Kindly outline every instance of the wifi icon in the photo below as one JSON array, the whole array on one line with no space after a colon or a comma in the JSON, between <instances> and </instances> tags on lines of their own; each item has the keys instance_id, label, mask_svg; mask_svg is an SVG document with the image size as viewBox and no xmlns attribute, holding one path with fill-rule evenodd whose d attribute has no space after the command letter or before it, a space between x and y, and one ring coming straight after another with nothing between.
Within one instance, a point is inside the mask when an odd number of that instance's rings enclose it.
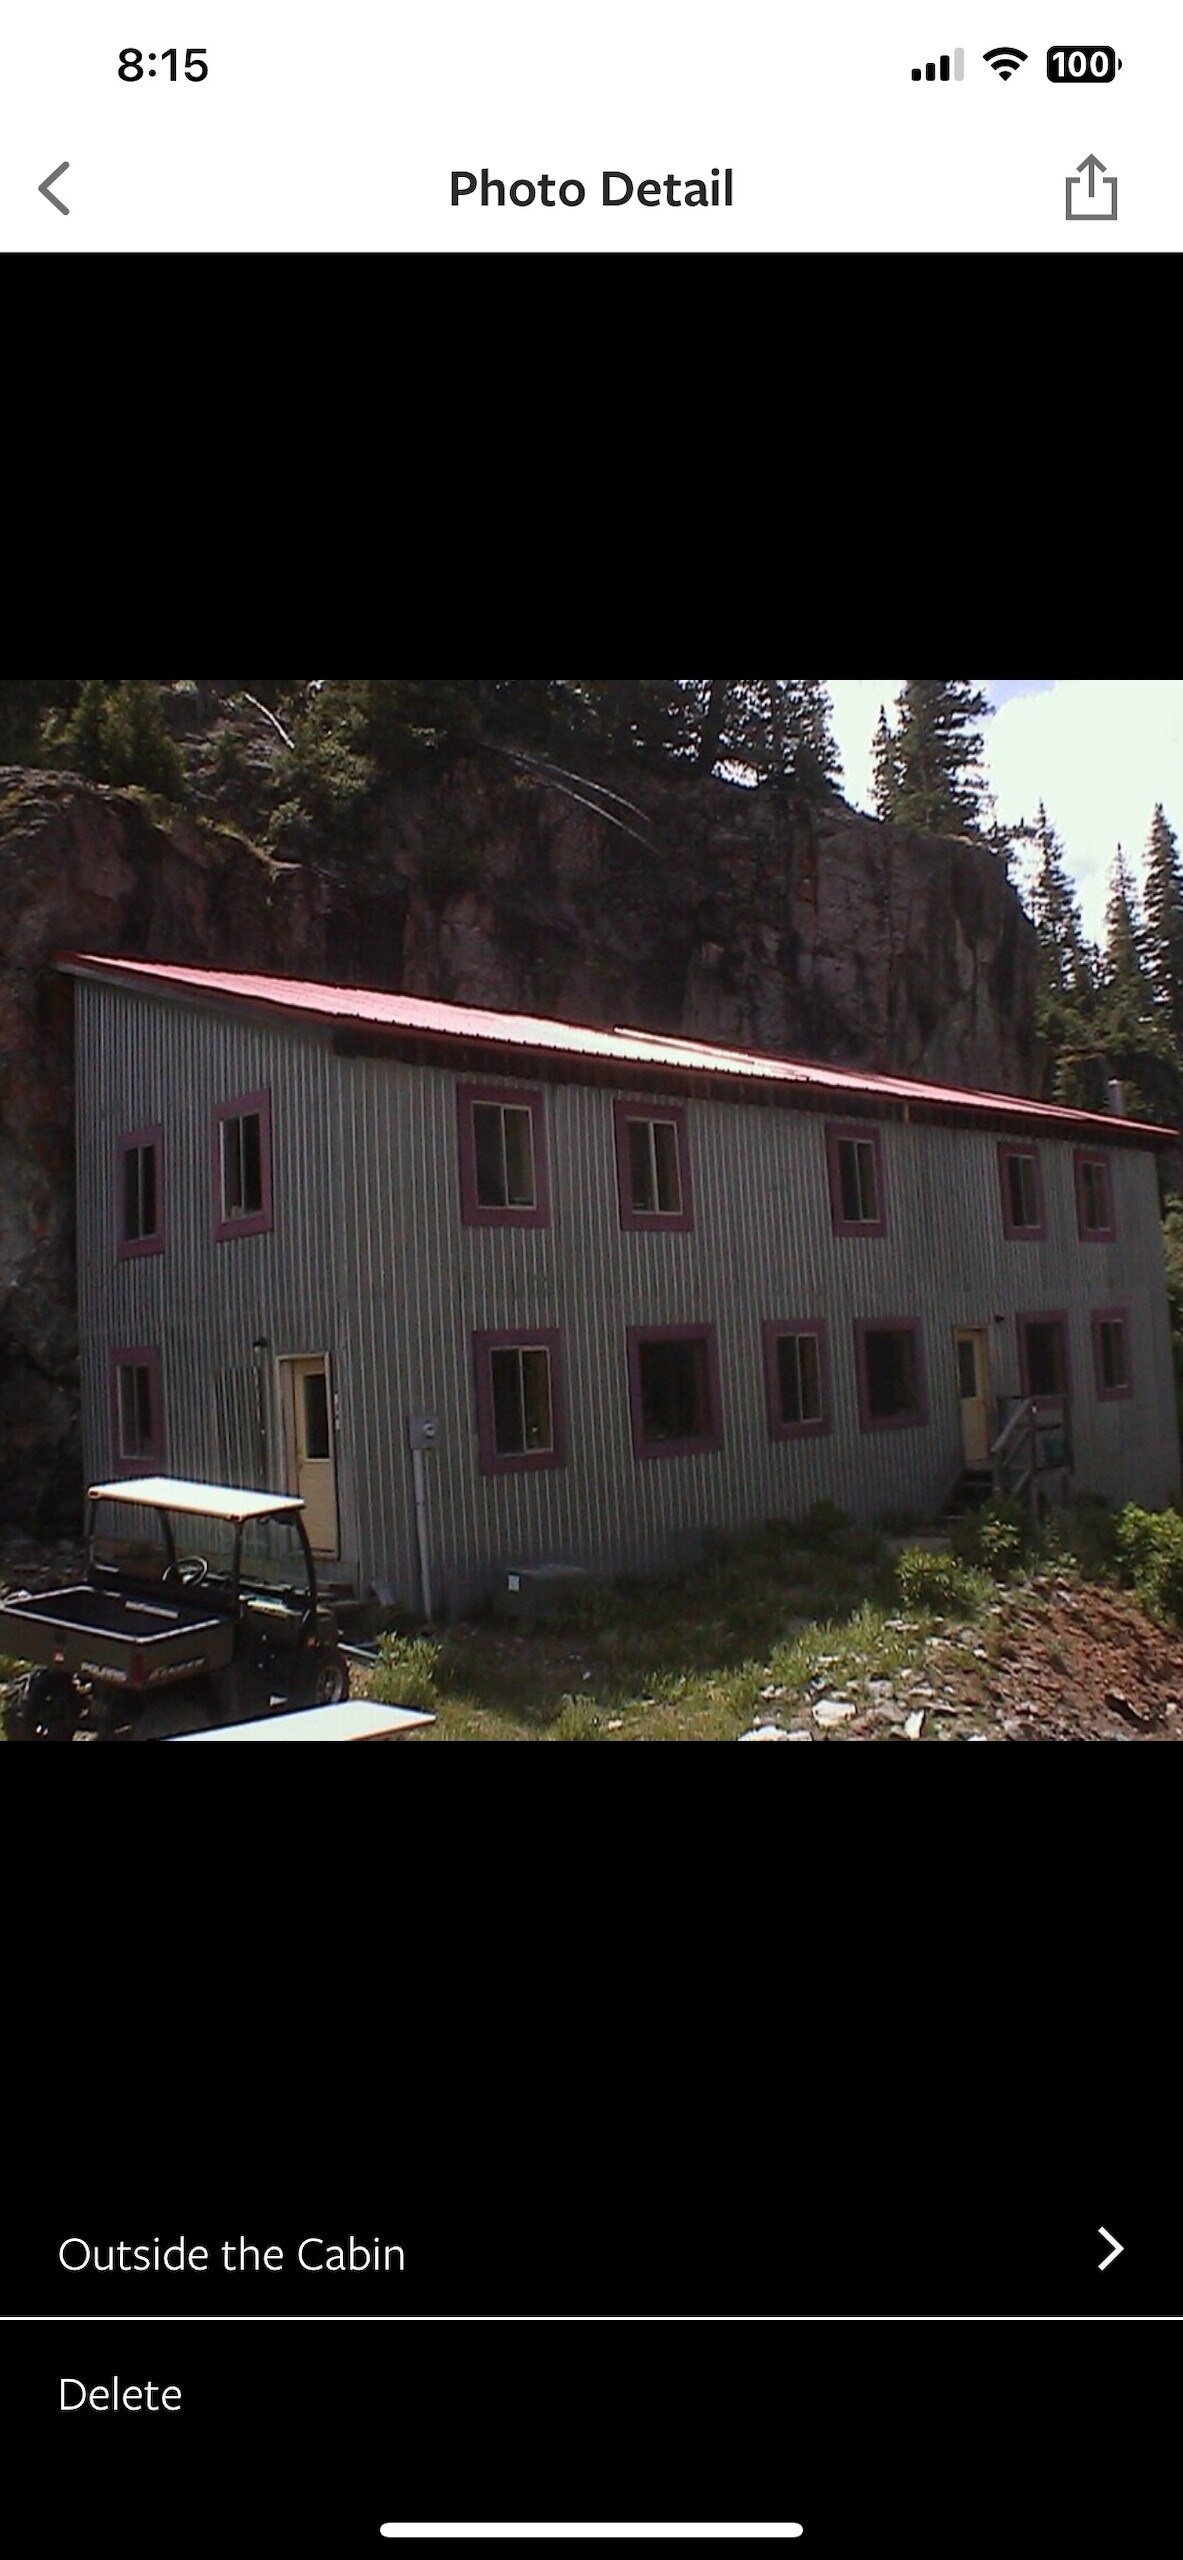
<instances>
[{"instance_id":1,"label":"wifi icon","mask_svg":"<svg viewBox=\"0 0 1183 2560\"><path fill-rule=\"evenodd\" d=\"M1024 52L1014 46L998 46L986 52L983 58L998 74L1001 79L1008 80L1027 58Z\"/></svg>"}]
</instances>

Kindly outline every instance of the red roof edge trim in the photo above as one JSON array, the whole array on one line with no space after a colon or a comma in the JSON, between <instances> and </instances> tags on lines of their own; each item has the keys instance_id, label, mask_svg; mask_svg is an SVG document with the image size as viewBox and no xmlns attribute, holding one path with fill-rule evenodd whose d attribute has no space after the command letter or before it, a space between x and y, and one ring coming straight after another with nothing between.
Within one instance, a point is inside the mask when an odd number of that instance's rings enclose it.
<instances>
[{"instance_id":1,"label":"red roof edge trim","mask_svg":"<svg viewBox=\"0 0 1183 2560\"><path fill-rule=\"evenodd\" d=\"M983 1120L1042 1125L1072 1133L1132 1139L1153 1147L1179 1144L1177 1130L1106 1114L1083 1112L1025 1097L905 1079L622 1027L611 1030L380 990L341 987L259 973L208 970L65 950L55 955L55 966L69 973L189 995L195 999L268 1008L274 1012L417 1037L519 1050L534 1060L565 1057L595 1060L622 1070L659 1067L673 1075L693 1074L823 1095L862 1097L871 1102L968 1113Z\"/></svg>"}]
</instances>

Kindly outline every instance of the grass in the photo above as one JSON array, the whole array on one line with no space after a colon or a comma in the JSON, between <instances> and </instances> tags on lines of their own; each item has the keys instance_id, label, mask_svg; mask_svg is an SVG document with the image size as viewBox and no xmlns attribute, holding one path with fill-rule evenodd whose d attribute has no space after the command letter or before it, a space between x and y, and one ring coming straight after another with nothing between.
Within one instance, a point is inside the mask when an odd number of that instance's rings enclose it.
<instances>
[{"instance_id":1,"label":"grass","mask_svg":"<svg viewBox=\"0 0 1183 2560\"><path fill-rule=\"evenodd\" d=\"M893 1565L874 1536L805 1543L778 1527L745 1539L714 1540L711 1558L696 1575L595 1584L569 1619L523 1635L496 1621L457 1625L442 1636L386 1637L377 1676L365 1675L369 1694L434 1711L437 1725L413 1739L733 1740L757 1721L802 1722L815 1698L922 1664L926 1638L940 1621L935 1609L902 1609ZM955 1607L959 1625L972 1618L997 1588L975 1575Z\"/></svg>"},{"instance_id":2,"label":"grass","mask_svg":"<svg viewBox=\"0 0 1183 2560\"><path fill-rule=\"evenodd\" d=\"M828 1692L868 1705L868 1681L901 1681L896 1700L945 1669L961 1673L966 1692L986 1704L992 1671L1014 1653L1026 1610L1040 1608L1041 1575L1078 1586L1116 1584L1116 1523L1084 1505L1055 1522L1018 1565L994 1552L992 1574L944 1549L891 1555L882 1534L817 1511L795 1528L777 1523L744 1538L713 1533L697 1571L644 1579L629 1575L589 1586L568 1618L524 1633L488 1614L438 1631L405 1632L383 1638L378 1665L354 1678L367 1695L429 1710L437 1721L408 1740L731 1740L765 1720L823 1738L809 1711ZM0 1689L25 1666L0 1659ZM1172 1516L1150 1528L1174 1539L1180 1523Z\"/></svg>"}]
</instances>

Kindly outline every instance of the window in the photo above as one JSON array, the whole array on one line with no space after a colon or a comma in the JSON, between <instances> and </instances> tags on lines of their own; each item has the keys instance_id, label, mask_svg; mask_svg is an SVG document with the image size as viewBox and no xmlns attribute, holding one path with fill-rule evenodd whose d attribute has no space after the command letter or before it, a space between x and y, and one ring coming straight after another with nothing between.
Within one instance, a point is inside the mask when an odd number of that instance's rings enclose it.
<instances>
[{"instance_id":1,"label":"window","mask_svg":"<svg viewBox=\"0 0 1183 2560\"><path fill-rule=\"evenodd\" d=\"M920 1321L910 1319L888 1322L863 1321L855 1326L860 1415L863 1430L917 1426L927 1420Z\"/></svg>"},{"instance_id":2,"label":"window","mask_svg":"<svg viewBox=\"0 0 1183 2560\"><path fill-rule=\"evenodd\" d=\"M161 1463L163 1452L162 1408L159 1353L153 1348L118 1349L112 1353L110 1376L113 1438L117 1468L136 1474Z\"/></svg>"},{"instance_id":3,"label":"window","mask_svg":"<svg viewBox=\"0 0 1183 2560\"><path fill-rule=\"evenodd\" d=\"M218 1240L269 1230L273 1224L270 1095L265 1091L240 1096L216 1108L214 1120L214 1174L215 1234Z\"/></svg>"},{"instance_id":4,"label":"window","mask_svg":"<svg viewBox=\"0 0 1183 2560\"><path fill-rule=\"evenodd\" d=\"M1011 1240L1041 1240L1046 1236L1040 1163L1036 1149L999 1145L999 1157L1004 1235Z\"/></svg>"},{"instance_id":5,"label":"window","mask_svg":"<svg viewBox=\"0 0 1183 2560\"><path fill-rule=\"evenodd\" d=\"M628 1332L630 1395L634 1452L639 1457L674 1456L713 1449L721 1446L720 1403L716 1336L712 1325L681 1327L631 1327Z\"/></svg>"},{"instance_id":6,"label":"window","mask_svg":"<svg viewBox=\"0 0 1183 2560\"><path fill-rule=\"evenodd\" d=\"M685 1109L679 1106L652 1107L617 1100L614 1107L620 1218L623 1229L654 1231L663 1228L684 1231L692 1226L690 1173Z\"/></svg>"},{"instance_id":7,"label":"window","mask_svg":"<svg viewBox=\"0 0 1183 2560\"><path fill-rule=\"evenodd\" d=\"M1076 1151L1075 1166L1078 1230L1081 1240L1113 1241L1116 1232L1114 1216L1110 1165L1105 1156Z\"/></svg>"},{"instance_id":8,"label":"window","mask_svg":"<svg viewBox=\"0 0 1183 2560\"><path fill-rule=\"evenodd\" d=\"M119 1258L134 1258L163 1251L163 1130L159 1125L130 1133L119 1140L117 1214L117 1249Z\"/></svg>"},{"instance_id":9,"label":"window","mask_svg":"<svg viewBox=\"0 0 1183 2560\"><path fill-rule=\"evenodd\" d=\"M832 1220L835 1234L885 1234L880 1132L863 1128L830 1126L826 1131Z\"/></svg>"},{"instance_id":10,"label":"window","mask_svg":"<svg viewBox=\"0 0 1183 2560\"><path fill-rule=\"evenodd\" d=\"M309 1460L329 1459L332 1454L330 1431L327 1375L324 1368L305 1370L302 1375L303 1409L302 1455Z\"/></svg>"},{"instance_id":11,"label":"window","mask_svg":"<svg viewBox=\"0 0 1183 2560\"><path fill-rule=\"evenodd\" d=\"M829 1429L827 1362L824 1324L819 1321L796 1323L769 1322L764 1325L765 1376L770 1434L775 1438L813 1436Z\"/></svg>"},{"instance_id":12,"label":"window","mask_svg":"<svg viewBox=\"0 0 1183 2560\"><path fill-rule=\"evenodd\" d=\"M1100 1399L1117 1399L1131 1396L1133 1391L1130 1367L1126 1310L1109 1309L1096 1312L1092 1319L1096 1392Z\"/></svg>"},{"instance_id":13,"label":"window","mask_svg":"<svg viewBox=\"0 0 1183 2560\"><path fill-rule=\"evenodd\" d=\"M549 1223L549 1206L542 1094L469 1086L458 1087L458 1138L462 1220L466 1224L534 1226Z\"/></svg>"},{"instance_id":14,"label":"window","mask_svg":"<svg viewBox=\"0 0 1183 2560\"><path fill-rule=\"evenodd\" d=\"M481 1466L484 1473L529 1471L565 1464L565 1440L559 1334L553 1329L482 1331L474 1335L478 1432Z\"/></svg>"},{"instance_id":15,"label":"window","mask_svg":"<svg viewBox=\"0 0 1183 2560\"><path fill-rule=\"evenodd\" d=\"M1017 1317L1022 1391L1027 1398L1064 1397L1069 1393L1069 1373L1066 1318L1061 1312Z\"/></svg>"}]
</instances>

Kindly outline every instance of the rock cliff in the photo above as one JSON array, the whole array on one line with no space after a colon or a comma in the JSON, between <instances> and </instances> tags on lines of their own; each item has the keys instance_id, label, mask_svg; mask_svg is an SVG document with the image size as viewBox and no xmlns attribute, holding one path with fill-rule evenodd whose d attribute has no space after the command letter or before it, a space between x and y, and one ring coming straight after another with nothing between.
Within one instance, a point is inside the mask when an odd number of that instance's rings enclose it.
<instances>
[{"instance_id":1,"label":"rock cliff","mask_svg":"<svg viewBox=\"0 0 1183 2560\"><path fill-rule=\"evenodd\" d=\"M0 1522L45 1535L72 1528L79 1497L73 1247L71 987L51 969L53 952L71 947L202 965L258 968L560 1015L603 1025L624 1023L1012 1092L1035 1090L1034 935L998 863L982 848L885 829L834 801L819 807L714 780L627 776L617 797L489 753L435 758L375 803L360 853L348 865L331 842L302 844L300 860L274 858L228 826L177 814L142 795L13 767L0 773Z\"/></svg>"}]
</instances>

